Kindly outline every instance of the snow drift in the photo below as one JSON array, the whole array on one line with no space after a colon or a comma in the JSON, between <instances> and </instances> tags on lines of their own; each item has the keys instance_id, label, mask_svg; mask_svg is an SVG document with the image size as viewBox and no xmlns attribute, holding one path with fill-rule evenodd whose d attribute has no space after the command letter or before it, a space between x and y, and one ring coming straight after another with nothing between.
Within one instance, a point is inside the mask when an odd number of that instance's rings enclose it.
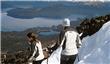
<instances>
[{"instance_id":1,"label":"snow drift","mask_svg":"<svg viewBox=\"0 0 110 64\"><path fill-rule=\"evenodd\" d=\"M75 64L109 64L110 62L110 48L109 50L110 46L110 21L106 23L105 23L101 29L96 33L94 35L86 37L82 40L82 44L83 43L81 48L79 50L79 54L77 59L80 61L78 61L76 60Z\"/></svg>"}]
</instances>

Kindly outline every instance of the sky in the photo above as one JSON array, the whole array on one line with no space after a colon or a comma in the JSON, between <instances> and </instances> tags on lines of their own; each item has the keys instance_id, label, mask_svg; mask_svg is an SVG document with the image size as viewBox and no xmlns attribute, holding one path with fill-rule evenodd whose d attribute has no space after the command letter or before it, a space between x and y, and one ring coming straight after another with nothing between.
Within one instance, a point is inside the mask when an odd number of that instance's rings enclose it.
<instances>
[{"instance_id":1,"label":"sky","mask_svg":"<svg viewBox=\"0 0 110 64\"><path fill-rule=\"evenodd\" d=\"M102 1L100 2L110 1L110 0L1 0L4 1Z\"/></svg>"}]
</instances>

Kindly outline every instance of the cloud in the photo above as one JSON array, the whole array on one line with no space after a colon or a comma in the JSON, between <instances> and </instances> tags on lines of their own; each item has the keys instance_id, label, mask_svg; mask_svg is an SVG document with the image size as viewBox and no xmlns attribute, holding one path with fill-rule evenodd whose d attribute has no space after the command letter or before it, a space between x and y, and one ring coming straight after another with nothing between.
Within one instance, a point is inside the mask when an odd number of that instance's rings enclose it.
<instances>
[{"instance_id":1,"label":"cloud","mask_svg":"<svg viewBox=\"0 0 110 64\"><path fill-rule=\"evenodd\" d=\"M82 2L87 1L102 1L100 2L110 1L110 0L1 0L4 1L84 1Z\"/></svg>"}]
</instances>

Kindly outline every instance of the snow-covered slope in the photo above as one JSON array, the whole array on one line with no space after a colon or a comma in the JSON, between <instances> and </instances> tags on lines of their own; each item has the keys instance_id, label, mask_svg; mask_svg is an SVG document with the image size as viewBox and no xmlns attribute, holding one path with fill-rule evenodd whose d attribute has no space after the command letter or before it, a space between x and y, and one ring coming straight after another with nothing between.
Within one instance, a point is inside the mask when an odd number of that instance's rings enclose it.
<instances>
[{"instance_id":1,"label":"snow-covered slope","mask_svg":"<svg viewBox=\"0 0 110 64\"><path fill-rule=\"evenodd\" d=\"M50 56L49 58L44 60L41 64L60 64L60 60L62 48L62 46L59 46Z\"/></svg>"},{"instance_id":2,"label":"snow-covered slope","mask_svg":"<svg viewBox=\"0 0 110 64\"><path fill-rule=\"evenodd\" d=\"M89 36L83 39L82 42L83 44L79 51L79 53L78 58L79 56L79 62L76 61L76 64L110 64L110 21L106 23L103 25L103 26L98 32L91 36Z\"/></svg>"}]
</instances>

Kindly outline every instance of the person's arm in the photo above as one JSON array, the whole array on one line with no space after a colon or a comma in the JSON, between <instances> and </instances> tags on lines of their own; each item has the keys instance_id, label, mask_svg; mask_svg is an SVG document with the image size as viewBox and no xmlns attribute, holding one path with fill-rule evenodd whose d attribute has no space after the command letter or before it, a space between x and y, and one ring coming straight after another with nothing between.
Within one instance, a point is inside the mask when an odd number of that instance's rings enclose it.
<instances>
[{"instance_id":1,"label":"person's arm","mask_svg":"<svg viewBox=\"0 0 110 64\"><path fill-rule=\"evenodd\" d=\"M79 34L78 33L76 41L78 49L79 48L80 48L82 44L81 41Z\"/></svg>"},{"instance_id":2,"label":"person's arm","mask_svg":"<svg viewBox=\"0 0 110 64\"><path fill-rule=\"evenodd\" d=\"M61 31L58 37L58 43L56 44L60 45L61 44L62 32L63 31Z\"/></svg>"},{"instance_id":3,"label":"person's arm","mask_svg":"<svg viewBox=\"0 0 110 64\"><path fill-rule=\"evenodd\" d=\"M52 52L58 48L60 46L62 37L62 30L58 36L58 40L55 44L55 45L47 49L52 50Z\"/></svg>"},{"instance_id":4,"label":"person's arm","mask_svg":"<svg viewBox=\"0 0 110 64\"><path fill-rule=\"evenodd\" d=\"M68 34L65 33L61 41L61 42L60 46L64 46L66 42L66 35Z\"/></svg>"}]
</instances>

